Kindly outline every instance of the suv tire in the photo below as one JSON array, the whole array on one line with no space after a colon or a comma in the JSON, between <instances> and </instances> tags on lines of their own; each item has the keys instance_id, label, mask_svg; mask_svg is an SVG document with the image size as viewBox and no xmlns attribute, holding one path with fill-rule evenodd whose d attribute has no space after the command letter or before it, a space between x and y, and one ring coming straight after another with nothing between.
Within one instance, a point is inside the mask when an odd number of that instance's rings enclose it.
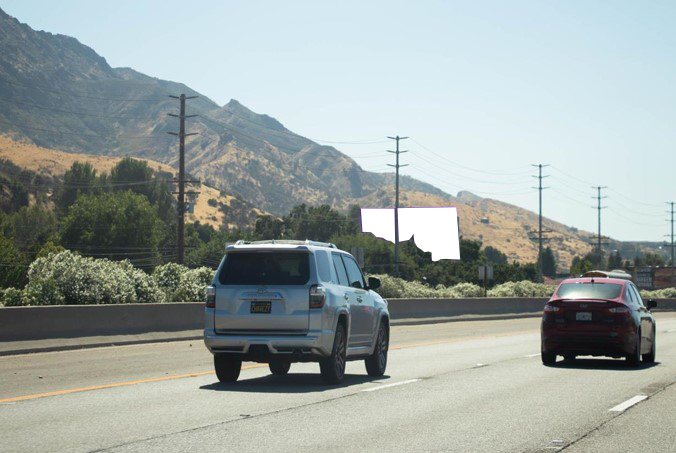
<instances>
[{"instance_id":1,"label":"suv tire","mask_svg":"<svg viewBox=\"0 0 676 453\"><path fill-rule=\"evenodd\" d=\"M271 360L269 363L269 368L272 374L280 376L287 374L290 368L291 364L288 360Z\"/></svg>"},{"instance_id":2,"label":"suv tire","mask_svg":"<svg viewBox=\"0 0 676 453\"><path fill-rule=\"evenodd\" d=\"M389 339L388 330L385 324L381 322L378 330L378 334L373 354L366 359L365 360L366 371L369 376L376 377L380 377L384 375L387 363L387 356L389 344Z\"/></svg>"},{"instance_id":3,"label":"suv tire","mask_svg":"<svg viewBox=\"0 0 676 453\"><path fill-rule=\"evenodd\" d=\"M229 383L237 381L241 370L242 360L234 357L222 354L214 354L214 365L217 377L220 382Z\"/></svg>"},{"instance_id":4,"label":"suv tire","mask_svg":"<svg viewBox=\"0 0 676 453\"><path fill-rule=\"evenodd\" d=\"M320 369L322 378L326 383L333 384L337 384L341 382L344 376L346 363L346 341L345 328L343 324L339 323L336 329L331 355L327 357L320 359Z\"/></svg>"}]
</instances>

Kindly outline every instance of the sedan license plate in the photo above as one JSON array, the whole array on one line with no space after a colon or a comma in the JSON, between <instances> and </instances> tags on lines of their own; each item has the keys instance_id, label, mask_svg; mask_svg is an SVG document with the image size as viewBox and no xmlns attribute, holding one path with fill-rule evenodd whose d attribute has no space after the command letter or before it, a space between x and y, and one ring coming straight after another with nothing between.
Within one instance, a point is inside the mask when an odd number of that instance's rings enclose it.
<instances>
[{"instance_id":1,"label":"sedan license plate","mask_svg":"<svg viewBox=\"0 0 676 453\"><path fill-rule=\"evenodd\" d=\"M252 301L251 304L250 312L253 313L260 313L267 314L271 313L271 301Z\"/></svg>"},{"instance_id":2,"label":"sedan license plate","mask_svg":"<svg viewBox=\"0 0 676 453\"><path fill-rule=\"evenodd\" d=\"M579 321L591 321L592 319L592 313L590 312L576 312L576 320Z\"/></svg>"}]
</instances>

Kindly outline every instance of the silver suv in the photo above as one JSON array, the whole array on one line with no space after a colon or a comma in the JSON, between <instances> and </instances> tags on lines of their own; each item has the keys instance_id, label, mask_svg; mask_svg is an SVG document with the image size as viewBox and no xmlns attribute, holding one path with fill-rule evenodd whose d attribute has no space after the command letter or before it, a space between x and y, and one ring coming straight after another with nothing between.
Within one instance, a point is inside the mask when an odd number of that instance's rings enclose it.
<instances>
[{"instance_id":1,"label":"silver suv","mask_svg":"<svg viewBox=\"0 0 676 453\"><path fill-rule=\"evenodd\" d=\"M217 376L221 382L233 382L238 379L243 361L268 363L271 372L276 375L286 375L292 362L319 362L322 377L327 383L338 383L343 379L346 361L364 359L369 376L381 376L385 373L389 340L389 314L386 301L373 290L380 287L380 280L372 277L366 282L357 262L349 253L338 249L333 244L310 241L290 241L274 240L253 242L238 241L235 245L228 246L211 286L207 287L204 338L207 348L212 352Z\"/></svg>"}]
</instances>

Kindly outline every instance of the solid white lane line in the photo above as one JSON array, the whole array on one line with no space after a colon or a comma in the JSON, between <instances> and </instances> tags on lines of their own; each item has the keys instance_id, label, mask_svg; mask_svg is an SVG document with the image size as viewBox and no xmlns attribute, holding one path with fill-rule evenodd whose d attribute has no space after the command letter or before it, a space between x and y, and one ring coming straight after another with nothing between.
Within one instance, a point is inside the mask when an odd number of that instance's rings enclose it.
<instances>
[{"instance_id":1,"label":"solid white lane line","mask_svg":"<svg viewBox=\"0 0 676 453\"><path fill-rule=\"evenodd\" d=\"M421 380L422 379L412 379L410 380L404 381L380 386L372 388L362 390L362 392L369 392L381 390L392 387L404 385L417 382Z\"/></svg>"},{"instance_id":2,"label":"solid white lane line","mask_svg":"<svg viewBox=\"0 0 676 453\"><path fill-rule=\"evenodd\" d=\"M534 354L530 354L523 357L527 358L531 358L536 357L541 355L541 353L536 353Z\"/></svg>"},{"instance_id":3,"label":"solid white lane line","mask_svg":"<svg viewBox=\"0 0 676 453\"><path fill-rule=\"evenodd\" d=\"M672 329L664 331L667 333L671 333L676 332L676 329Z\"/></svg>"},{"instance_id":4,"label":"solid white lane line","mask_svg":"<svg viewBox=\"0 0 676 453\"><path fill-rule=\"evenodd\" d=\"M621 412L646 399L647 399L647 395L637 395L618 405L608 410L610 411L617 412Z\"/></svg>"}]
</instances>

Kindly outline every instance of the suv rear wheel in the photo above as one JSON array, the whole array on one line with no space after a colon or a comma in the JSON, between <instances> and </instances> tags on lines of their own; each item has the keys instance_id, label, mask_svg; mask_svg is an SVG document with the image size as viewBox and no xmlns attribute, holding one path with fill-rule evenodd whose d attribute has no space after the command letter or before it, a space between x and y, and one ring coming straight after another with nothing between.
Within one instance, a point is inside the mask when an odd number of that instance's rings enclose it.
<instances>
[{"instance_id":1,"label":"suv rear wheel","mask_svg":"<svg viewBox=\"0 0 676 453\"><path fill-rule=\"evenodd\" d=\"M322 378L326 382L332 384L336 384L341 382L344 376L346 363L346 343L345 328L343 324L339 323L336 329L331 356L323 358L319 361Z\"/></svg>"},{"instance_id":2,"label":"suv rear wheel","mask_svg":"<svg viewBox=\"0 0 676 453\"><path fill-rule=\"evenodd\" d=\"M220 382L233 382L237 381L241 370L242 360L234 357L222 354L214 354L214 365L217 376Z\"/></svg>"},{"instance_id":3,"label":"suv rear wheel","mask_svg":"<svg viewBox=\"0 0 676 453\"><path fill-rule=\"evenodd\" d=\"M387 363L387 357L389 341L389 337L386 325L382 321L379 327L377 339L373 354L365 360L365 364L368 376L379 377L384 375Z\"/></svg>"},{"instance_id":4,"label":"suv rear wheel","mask_svg":"<svg viewBox=\"0 0 676 453\"><path fill-rule=\"evenodd\" d=\"M290 369L291 363L286 360L271 360L269 363L269 369L273 375L286 375Z\"/></svg>"}]
</instances>

